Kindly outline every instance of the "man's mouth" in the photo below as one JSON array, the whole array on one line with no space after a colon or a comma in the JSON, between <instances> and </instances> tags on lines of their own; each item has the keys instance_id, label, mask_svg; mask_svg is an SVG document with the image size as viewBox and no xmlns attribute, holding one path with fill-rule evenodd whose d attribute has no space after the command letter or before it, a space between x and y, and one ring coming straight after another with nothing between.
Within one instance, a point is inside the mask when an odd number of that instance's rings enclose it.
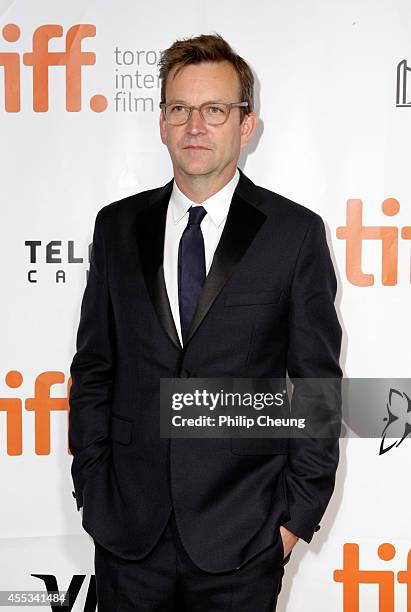
<instances>
[{"instance_id":1,"label":"man's mouth","mask_svg":"<svg viewBox=\"0 0 411 612\"><path fill-rule=\"evenodd\" d=\"M201 150L210 150L206 147L194 145L190 145L182 148L186 149Z\"/></svg>"}]
</instances>

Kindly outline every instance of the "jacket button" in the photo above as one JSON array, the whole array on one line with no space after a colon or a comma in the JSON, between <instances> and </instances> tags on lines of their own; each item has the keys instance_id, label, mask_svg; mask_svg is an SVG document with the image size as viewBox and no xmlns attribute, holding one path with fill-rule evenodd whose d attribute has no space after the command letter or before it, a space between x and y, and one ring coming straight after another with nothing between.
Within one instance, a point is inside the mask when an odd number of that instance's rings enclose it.
<instances>
[{"instance_id":1,"label":"jacket button","mask_svg":"<svg viewBox=\"0 0 411 612\"><path fill-rule=\"evenodd\" d=\"M189 378L190 376L190 372L188 370L184 369L183 368L180 372L180 377L183 378Z\"/></svg>"},{"instance_id":2,"label":"jacket button","mask_svg":"<svg viewBox=\"0 0 411 612\"><path fill-rule=\"evenodd\" d=\"M318 525L316 526L314 531L316 532L320 529L320 525Z\"/></svg>"}]
</instances>

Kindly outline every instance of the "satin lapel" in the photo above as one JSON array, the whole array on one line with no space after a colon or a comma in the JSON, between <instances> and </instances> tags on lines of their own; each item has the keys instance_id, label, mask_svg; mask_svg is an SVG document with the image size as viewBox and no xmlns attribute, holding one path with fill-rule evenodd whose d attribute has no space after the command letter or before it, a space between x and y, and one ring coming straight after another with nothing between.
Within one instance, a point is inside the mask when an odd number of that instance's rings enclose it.
<instances>
[{"instance_id":1,"label":"satin lapel","mask_svg":"<svg viewBox=\"0 0 411 612\"><path fill-rule=\"evenodd\" d=\"M223 287L233 273L266 219L266 215L257 208L258 204L256 187L240 169L240 177L232 199L223 232L214 255L212 263L203 288L187 339L185 348L190 341Z\"/></svg>"},{"instance_id":2,"label":"satin lapel","mask_svg":"<svg viewBox=\"0 0 411 612\"><path fill-rule=\"evenodd\" d=\"M164 246L166 215L173 184L173 179L160 190L153 202L137 216L137 237L142 268L145 281L153 306L166 332L172 341L178 348L182 349L172 314L165 283L163 263Z\"/></svg>"}]
</instances>

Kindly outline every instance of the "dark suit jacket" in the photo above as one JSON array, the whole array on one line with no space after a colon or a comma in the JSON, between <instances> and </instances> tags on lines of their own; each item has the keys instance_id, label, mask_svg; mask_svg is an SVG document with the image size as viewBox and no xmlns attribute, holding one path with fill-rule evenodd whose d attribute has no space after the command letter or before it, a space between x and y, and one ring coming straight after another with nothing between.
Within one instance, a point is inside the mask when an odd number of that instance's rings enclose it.
<instances>
[{"instance_id":1,"label":"dark suit jacket","mask_svg":"<svg viewBox=\"0 0 411 612\"><path fill-rule=\"evenodd\" d=\"M323 222L319 214L255 184L240 169L240 178L232 199L224 230L209 271L185 347L180 345L168 301L163 272L163 252L166 212L174 179L162 187L142 192L103 207L96 216L88 280L82 302L75 355L71 365L69 444L73 457L72 474L78 510L83 505L83 527L96 541L119 556L135 560L144 557L158 541L173 506L179 531L189 556L200 568L214 573L237 568L276 539L280 523L309 543L332 495L339 455L338 439L165 439L159 435L159 394L161 377L252 377L259 378L304 377L341 378L339 363L341 330L334 307L336 279L328 249ZM340 411L339 400L329 411Z\"/></svg>"}]
</instances>

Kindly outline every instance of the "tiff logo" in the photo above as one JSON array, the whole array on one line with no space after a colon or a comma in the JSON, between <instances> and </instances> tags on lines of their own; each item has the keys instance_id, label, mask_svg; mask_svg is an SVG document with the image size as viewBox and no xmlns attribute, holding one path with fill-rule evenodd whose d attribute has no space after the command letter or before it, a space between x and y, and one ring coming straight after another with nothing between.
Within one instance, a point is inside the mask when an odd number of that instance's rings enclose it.
<instances>
[{"instance_id":1,"label":"tiff logo","mask_svg":"<svg viewBox=\"0 0 411 612\"><path fill-rule=\"evenodd\" d=\"M401 228L392 225L372 226L363 226L363 202L359 199L351 199L347 201L346 225L338 227L336 231L337 238L346 241L346 272L347 280L354 285L361 287L374 285L374 274L363 272L362 259L363 240L379 241L381 245L382 271L382 285L387 286L397 285L398 279L398 265L399 233L402 240L411 241L411 226L405 226ZM388 217L392 217L398 214L400 207L398 200L388 197L381 205L383 214Z\"/></svg>"},{"instance_id":2,"label":"tiff logo","mask_svg":"<svg viewBox=\"0 0 411 612\"><path fill-rule=\"evenodd\" d=\"M68 416L70 408L68 400L72 382L70 376L67 383L67 397L51 397L51 389L54 384L65 383L65 376L63 372L55 371L46 371L38 375L35 380L33 397L24 400L19 397L0 397L0 415L6 413L6 436L7 454L11 456L20 456L23 452L23 407L34 415L35 455L49 455L51 451L51 413L55 411L67 413L67 432L68 430ZM19 388L23 382L23 376L18 370L13 370L6 373L5 381L8 388L15 389ZM71 454L68 444L67 439L67 451Z\"/></svg>"},{"instance_id":3,"label":"tiff logo","mask_svg":"<svg viewBox=\"0 0 411 612\"><path fill-rule=\"evenodd\" d=\"M96 64L96 53L82 51L81 46L83 39L96 36L96 27L91 24L78 24L69 28L65 37L65 47L63 51L55 52L49 51L49 41L54 38L59 38L63 36L63 26L55 24L47 24L39 27L33 32L32 51L23 53L23 65L32 68L32 76L33 108L34 112L47 112L49 108L49 67L53 66L65 69L66 99L66 111L71 112L79 112L82 108L82 66L90 66ZM21 60L20 53L15 51L0 52L0 67L3 67L4 83L4 110L11 113L20 112L21 106ZM2 29L2 39L13 45L19 40L21 33L19 26L15 24L7 24ZM91 110L95 112L103 112L107 106L107 100L104 95L96 94L91 97L89 103Z\"/></svg>"},{"instance_id":4,"label":"tiff logo","mask_svg":"<svg viewBox=\"0 0 411 612\"><path fill-rule=\"evenodd\" d=\"M378 585L378 603L375 608L367 609L367 612L395 612L395 597L394 593L395 581L395 572L388 570L364 570L359 568L359 545L352 543L346 543L343 548L343 568L334 571L334 581L343 585L343 612L359 612L359 597L361 585ZM397 582L406 586L406 612L411 612L411 549L407 556L407 569L397 572ZM395 547L389 543L379 545L378 554L380 559L387 562L394 559L396 552Z\"/></svg>"}]
</instances>

